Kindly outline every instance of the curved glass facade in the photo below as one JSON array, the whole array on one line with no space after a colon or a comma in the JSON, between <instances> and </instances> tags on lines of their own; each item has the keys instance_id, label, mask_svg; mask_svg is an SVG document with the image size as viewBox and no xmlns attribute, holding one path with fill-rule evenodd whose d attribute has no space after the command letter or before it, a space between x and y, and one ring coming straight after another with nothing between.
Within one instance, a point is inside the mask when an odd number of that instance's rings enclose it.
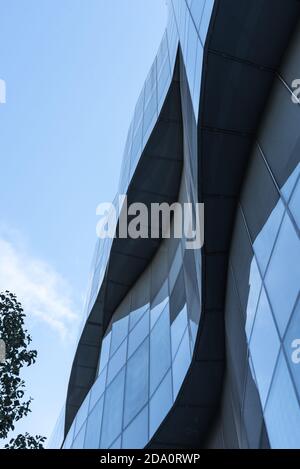
<instances>
[{"instance_id":1,"label":"curved glass facade","mask_svg":"<svg viewBox=\"0 0 300 469\"><path fill-rule=\"evenodd\" d=\"M215 435L213 445L220 447L253 448L300 448L300 363L295 357L295 348L300 335L300 305L299 301L300 281L300 245L299 238L300 190L299 133L300 106L292 102L292 91L289 85L290 72L300 63L300 27L297 33L272 91L252 154L237 213L231 252L228 281L226 321L229 362L222 416Z\"/></svg>"},{"instance_id":2,"label":"curved glass facade","mask_svg":"<svg viewBox=\"0 0 300 469\"><path fill-rule=\"evenodd\" d=\"M146 445L172 406L191 362L200 316L200 251L185 250L185 240L165 240L155 258L115 312L102 341L97 378L81 406L64 442L63 448L93 448L142 447ZM184 145L184 165L179 200L195 203L197 199L197 145L195 137L199 105L203 49L213 4L211 0L195 1L169 1L169 22L158 52L138 99L126 141L118 193L126 193L144 149L158 120L171 84L179 42L181 46L184 68L181 72L181 88L183 107ZM93 262L94 266L86 309L86 317L95 304L105 273L113 241L108 239L98 241Z\"/></svg>"},{"instance_id":3,"label":"curved glass facade","mask_svg":"<svg viewBox=\"0 0 300 469\"><path fill-rule=\"evenodd\" d=\"M126 448L137 447L141 448L146 445L172 406L180 388L190 364L197 332L200 314L200 300L197 282L196 264L200 264L199 252L184 249L184 241L172 239L164 242L151 264L117 309L103 338L98 369L98 377L81 407L63 447L106 448L114 447ZM86 434L83 439L81 432Z\"/></svg>"},{"instance_id":4,"label":"curved glass facade","mask_svg":"<svg viewBox=\"0 0 300 469\"><path fill-rule=\"evenodd\" d=\"M300 448L300 364L295 358L299 329L300 311L299 300L300 258L299 227L300 216L299 105L292 102L290 84L300 63L300 29L293 41L266 106L267 86L273 83L273 57L266 59L264 49L255 51L266 67L259 67L250 54L251 35L244 36L245 24L260 27L261 18L269 18L262 9L260 21L247 2L248 15L241 6L236 17L224 10L225 2L208 0L169 0L169 22L159 50L138 99L126 142L118 192L127 194L136 176L148 178L139 168L146 158L165 158L165 141L162 137L172 120L164 116L165 107L175 107L174 83L178 86L180 97L180 129L182 141L182 172L176 200L182 203L205 201L207 242L202 250L188 250L185 239L168 239L161 242L155 254L128 288L107 322L98 319L101 339L92 344L97 356L89 367L78 365L79 357L84 361L88 348L76 355L72 371L72 380L84 389L84 395L73 399L73 415L68 425L62 448L140 448L163 441L171 427L175 435L169 446L180 441L187 447L191 437L196 445L199 435L208 434L204 446L222 448ZM105 276L113 253L113 240L107 239L97 243L83 331L92 324L87 324L92 314L94 320L107 289ZM254 81L258 95L253 97L253 109L245 98ZM215 375L225 379L223 388L214 390ZM215 98L220 91L219 78L224 76L224 97ZM232 22L236 33L224 35ZM265 114L257 134L256 130L263 108ZM181 434L173 430L184 422ZM215 418L217 406L221 403L219 415ZM233 112L226 105L232 102ZM80 338L78 349L83 345Z\"/></svg>"}]
</instances>

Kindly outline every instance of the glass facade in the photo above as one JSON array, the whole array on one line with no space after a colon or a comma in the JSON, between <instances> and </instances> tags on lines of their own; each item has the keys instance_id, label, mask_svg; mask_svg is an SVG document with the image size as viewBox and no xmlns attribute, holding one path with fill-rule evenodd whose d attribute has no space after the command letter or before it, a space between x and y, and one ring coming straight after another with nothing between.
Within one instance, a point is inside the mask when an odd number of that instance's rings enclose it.
<instances>
[{"instance_id":1,"label":"glass facade","mask_svg":"<svg viewBox=\"0 0 300 469\"><path fill-rule=\"evenodd\" d=\"M133 288L115 312L102 341L97 378L80 408L64 442L63 448L94 447L142 447L148 442L175 401L190 364L197 333L200 315L200 251L191 252L185 249L185 240L172 240L164 242L152 263ZM169 4L169 22L158 52L137 102L125 147L118 193L125 194L144 149L158 120L171 85L179 43L183 56L184 71L181 71L183 101L184 147L184 166L179 201L196 203L197 197L197 145L195 137L199 105L203 49L213 4L212 0L182 1L171 0ZM88 317L94 305L103 281L112 245L112 239L98 240L95 252L85 317ZM147 291L142 304L138 299L137 288ZM97 434L90 438L96 417L99 415ZM114 204L119 210L117 194ZM81 331L86 326L84 320Z\"/></svg>"},{"instance_id":2,"label":"glass facade","mask_svg":"<svg viewBox=\"0 0 300 469\"><path fill-rule=\"evenodd\" d=\"M99 358L98 377L80 408L69 432L73 437L65 439L64 448L73 448L81 443L83 448L111 448L117 441L120 448L144 447L153 435L172 406L177 396L191 362L200 316L200 297L197 282L190 283L190 274L196 272L196 264L201 264L199 251L190 251L185 249L185 239L167 239L163 243L152 262L116 310L103 339ZM183 182L180 197L186 199L186 186ZM81 433L84 427L86 436L82 440ZM185 286L189 284L189 292Z\"/></svg>"},{"instance_id":3,"label":"glass facade","mask_svg":"<svg viewBox=\"0 0 300 469\"><path fill-rule=\"evenodd\" d=\"M257 71L249 57L245 62L232 60L230 53L216 53L218 40L210 42L212 58L205 55L208 31L216 27L211 15L223 12L219 1L216 9L214 0L168 0L169 22L158 52L137 102L127 138L120 178L119 193L127 193L159 122L164 121L164 107L172 105L172 83L179 82L182 129L182 153L183 165L177 201L195 204L200 198L206 200L210 217L217 217L204 250L188 250L185 239L168 239L161 242L157 251L139 277L132 284L114 311L97 347L98 358L96 377L88 388L63 442L63 448L143 448L158 434L171 414L187 413L195 427L204 426L209 439L204 446L223 448L300 448L300 351L300 303L299 294L300 260L299 225L300 218L299 105L291 103L290 75L300 64L300 30L275 81L254 146L252 139L244 175L239 159L244 151L244 140L251 138L248 123L240 132L232 128L232 122L223 109L227 96L216 105L218 126L204 126L207 133L202 133L201 113L207 98L203 90L209 60L230 60L229 82L234 75L234 67L249 67ZM214 355L211 340L201 328L210 324L222 331L218 314L225 315L226 372L220 397L221 407L212 429L206 421L205 406L211 403L209 395L204 404L196 400L198 395L202 396L202 370L212 365L207 357L212 357L215 365L224 366L218 353ZM83 328L97 304L111 255L113 240L99 240L96 248ZM230 163L234 180L227 180L223 153L219 155L218 142L224 142L224 153L228 152L227 142L234 136L241 139ZM227 253L225 243L217 250L216 231L224 230L227 215L233 219ZM224 179L217 174L205 177L218 154L217 172L224 172ZM200 371L197 380L186 386L192 366ZM202 339L208 353L201 356L197 347ZM153 145L157 152L162 151L163 139ZM189 388L191 406L182 391L185 387ZM226 267L217 263L222 255L226 258ZM214 209L220 199L223 203L221 212ZM216 284L208 290L206 284L208 278ZM205 375L212 381L216 368ZM224 48L229 47L229 35L224 40ZM203 385L214 394L209 381ZM229 24L225 22L220 30L224 33ZM216 76L221 71L214 62ZM220 89L215 85L213 96ZM242 185L239 190L238 171ZM226 207L233 207L229 215ZM255 111L249 110L250 118ZM241 70L237 74L242 79Z\"/></svg>"},{"instance_id":4,"label":"glass facade","mask_svg":"<svg viewBox=\"0 0 300 469\"><path fill-rule=\"evenodd\" d=\"M226 332L229 355L228 374L226 387L229 397L223 399L223 409L212 444L220 447L255 448L300 448L300 366L295 352L300 334L300 310L299 305L300 273L299 210L300 165L298 152L300 108L290 100L292 91L286 79L287 72L300 62L300 28L274 85L252 153L237 212L231 251L227 291ZM231 423L226 426L225 420L229 421L228 415L232 416ZM215 443L218 438L222 443ZM234 433L236 438L230 438Z\"/></svg>"}]
</instances>

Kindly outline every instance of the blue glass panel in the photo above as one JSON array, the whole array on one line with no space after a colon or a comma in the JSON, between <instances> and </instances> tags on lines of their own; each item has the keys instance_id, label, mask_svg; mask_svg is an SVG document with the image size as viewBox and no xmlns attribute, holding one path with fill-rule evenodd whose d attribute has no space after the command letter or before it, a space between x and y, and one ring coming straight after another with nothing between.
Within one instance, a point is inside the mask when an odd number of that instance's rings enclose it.
<instances>
[{"instance_id":1,"label":"blue glass panel","mask_svg":"<svg viewBox=\"0 0 300 469\"><path fill-rule=\"evenodd\" d=\"M86 425L86 423L81 429L74 441L72 445L72 449L83 449L85 435Z\"/></svg>"},{"instance_id":2,"label":"blue glass panel","mask_svg":"<svg viewBox=\"0 0 300 469\"><path fill-rule=\"evenodd\" d=\"M298 179L298 182L291 199L289 206L293 216L297 224L298 228L300 227L300 179Z\"/></svg>"},{"instance_id":3,"label":"blue glass panel","mask_svg":"<svg viewBox=\"0 0 300 469\"><path fill-rule=\"evenodd\" d=\"M278 237L270 262L267 272L265 280L272 306L281 334L283 335L297 297L299 290L300 266L300 246L299 239L289 217L285 215Z\"/></svg>"},{"instance_id":4,"label":"blue glass panel","mask_svg":"<svg viewBox=\"0 0 300 469\"><path fill-rule=\"evenodd\" d=\"M259 301L257 311L250 343L250 350L255 372L255 376L261 400L262 406L264 406L278 355L280 343L267 298L263 288L261 294Z\"/></svg>"},{"instance_id":5,"label":"blue glass panel","mask_svg":"<svg viewBox=\"0 0 300 469\"><path fill-rule=\"evenodd\" d=\"M271 213L267 221L258 235L253 244L253 249L256 254L259 265L263 275L270 257L279 228L284 212L284 206L280 199Z\"/></svg>"},{"instance_id":6,"label":"blue glass panel","mask_svg":"<svg viewBox=\"0 0 300 469\"><path fill-rule=\"evenodd\" d=\"M148 311L138 323L130 333L129 337L128 350L128 357L130 357L133 353L143 341L148 334L149 332L149 324L150 320L149 315L149 309Z\"/></svg>"},{"instance_id":7,"label":"blue glass panel","mask_svg":"<svg viewBox=\"0 0 300 469\"><path fill-rule=\"evenodd\" d=\"M250 339L252 329L256 311L258 300L260 294L262 283L261 276L259 272L257 264L254 257L253 257L250 268L249 285L249 292L247 305L246 316L246 325L245 327L248 340Z\"/></svg>"},{"instance_id":8,"label":"blue glass panel","mask_svg":"<svg viewBox=\"0 0 300 469\"><path fill-rule=\"evenodd\" d=\"M97 400L98 400L104 391L105 389L106 379L107 369L107 365L102 371L93 386L91 391L90 404L90 409L92 409Z\"/></svg>"},{"instance_id":9,"label":"blue glass panel","mask_svg":"<svg viewBox=\"0 0 300 469\"><path fill-rule=\"evenodd\" d=\"M114 353L121 343L124 340L128 333L128 328L129 318L130 317L126 316L124 318L120 319L113 323L112 328L112 335L111 344L110 357Z\"/></svg>"},{"instance_id":10,"label":"blue glass panel","mask_svg":"<svg viewBox=\"0 0 300 469\"><path fill-rule=\"evenodd\" d=\"M125 399L124 418L124 425L126 426L131 420L140 410L146 403L148 399L149 354L149 340L148 337L136 351L128 361L127 366Z\"/></svg>"},{"instance_id":11,"label":"blue glass panel","mask_svg":"<svg viewBox=\"0 0 300 469\"><path fill-rule=\"evenodd\" d=\"M265 420L270 444L272 448L283 448L285 449L300 448L300 410L299 403L296 397L287 366L283 354L281 353L277 368L275 374L265 412Z\"/></svg>"},{"instance_id":12,"label":"blue glass panel","mask_svg":"<svg viewBox=\"0 0 300 469\"><path fill-rule=\"evenodd\" d=\"M190 95L193 96L194 84L195 70L195 66L197 50L197 42L201 42L200 41L192 20L189 16L188 25L188 32L187 47L186 66L186 70L190 91Z\"/></svg>"},{"instance_id":13,"label":"blue glass panel","mask_svg":"<svg viewBox=\"0 0 300 469\"><path fill-rule=\"evenodd\" d=\"M130 424L124 431L123 433L122 448L137 449L141 449L145 447L148 441L148 406L146 406Z\"/></svg>"},{"instance_id":14,"label":"blue glass panel","mask_svg":"<svg viewBox=\"0 0 300 469\"><path fill-rule=\"evenodd\" d=\"M101 372L106 365L109 357L110 344L111 340L111 332L109 332L103 339L101 346L100 360L99 369L99 373L101 373Z\"/></svg>"},{"instance_id":15,"label":"blue glass panel","mask_svg":"<svg viewBox=\"0 0 300 469\"><path fill-rule=\"evenodd\" d=\"M198 324L194 322L194 321L190 319L189 322L189 329L190 341L191 351L193 352L195 344L198 331Z\"/></svg>"},{"instance_id":16,"label":"blue glass panel","mask_svg":"<svg viewBox=\"0 0 300 469\"><path fill-rule=\"evenodd\" d=\"M211 15L214 4L214 0L206 0L204 9L201 21L200 28L200 35L203 45L205 42L207 33L210 22Z\"/></svg>"},{"instance_id":17,"label":"blue glass panel","mask_svg":"<svg viewBox=\"0 0 300 469\"><path fill-rule=\"evenodd\" d=\"M173 322L171 326L171 336L172 354L172 358L174 358L179 346L179 344L186 329L187 325L187 310L186 305L185 305Z\"/></svg>"},{"instance_id":18,"label":"blue glass panel","mask_svg":"<svg viewBox=\"0 0 300 469\"><path fill-rule=\"evenodd\" d=\"M75 426L75 420L70 428L68 433L65 439L63 446L64 449L69 449L71 446L73 441Z\"/></svg>"},{"instance_id":19,"label":"blue glass panel","mask_svg":"<svg viewBox=\"0 0 300 469\"><path fill-rule=\"evenodd\" d=\"M122 436L118 437L110 447L109 449L121 449L121 437Z\"/></svg>"},{"instance_id":20,"label":"blue glass panel","mask_svg":"<svg viewBox=\"0 0 300 469\"><path fill-rule=\"evenodd\" d=\"M76 416L75 431L75 435L77 434L85 420L87 418L89 403L90 394L88 394L82 404Z\"/></svg>"},{"instance_id":21,"label":"blue glass panel","mask_svg":"<svg viewBox=\"0 0 300 469\"><path fill-rule=\"evenodd\" d=\"M171 362L170 327L169 310L167 305L151 332L150 339L150 393L152 394L160 382L162 378L170 366Z\"/></svg>"},{"instance_id":22,"label":"blue glass panel","mask_svg":"<svg viewBox=\"0 0 300 469\"><path fill-rule=\"evenodd\" d=\"M300 163L298 163L298 164L285 183L282 188L281 191L287 201L289 200L293 190L298 177L300 173Z\"/></svg>"},{"instance_id":23,"label":"blue glass panel","mask_svg":"<svg viewBox=\"0 0 300 469\"><path fill-rule=\"evenodd\" d=\"M191 7L191 13L193 17L195 23L197 27L198 28L199 28L202 16L205 3L205 0L192 0Z\"/></svg>"},{"instance_id":24,"label":"blue glass panel","mask_svg":"<svg viewBox=\"0 0 300 469\"><path fill-rule=\"evenodd\" d=\"M88 417L86 431L85 442L84 447L88 449L98 449L100 445L100 435L102 418L103 408L104 397L102 397L98 402Z\"/></svg>"},{"instance_id":25,"label":"blue glass panel","mask_svg":"<svg viewBox=\"0 0 300 469\"><path fill-rule=\"evenodd\" d=\"M197 41L197 50L195 68L195 78L194 82L193 99L193 104L195 116L196 120L198 120L198 116L200 100L201 80L202 73L203 55L203 49L201 44L200 41Z\"/></svg>"},{"instance_id":26,"label":"blue glass panel","mask_svg":"<svg viewBox=\"0 0 300 469\"><path fill-rule=\"evenodd\" d=\"M131 177L135 169L137 163L140 157L142 150L142 138L143 120L141 120L138 126L135 134L133 137L132 149L131 158L131 166L130 175Z\"/></svg>"},{"instance_id":27,"label":"blue glass panel","mask_svg":"<svg viewBox=\"0 0 300 469\"><path fill-rule=\"evenodd\" d=\"M173 382L174 398L176 397L180 388L185 377L191 361L190 347L188 330L187 329L181 342L177 353L173 362L173 367L172 365L173 373Z\"/></svg>"},{"instance_id":28,"label":"blue glass panel","mask_svg":"<svg viewBox=\"0 0 300 469\"><path fill-rule=\"evenodd\" d=\"M123 342L119 348L110 360L108 367L107 384L109 384L115 376L118 373L125 363L126 359L127 349L127 339L123 341Z\"/></svg>"},{"instance_id":29,"label":"blue glass panel","mask_svg":"<svg viewBox=\"0 0 300 469\"><path fill-rule=\"evenodd\" d=\"M288 327L284 341L285 348L286 352L288 358L291 371L297 388L299 398L300 400L300 299L298 299L291 321Z\"/></svg>"},{"instance_id":30,"label":"blue glass panel","mask_svg":"<svg viewBox=\"0 0 300 469\"><path fill-rule=\"evenodd\" d=\"M151 328L153 328L156 322L160 316L163 311L166 307L168 303L169 299L167 296L166 298L162 300L162 301L152 308L151 309L150 314Z\"/></svg>"},{"instance_id":31,"label":"blue glass panel","mask_svg":"<svg viewBox=\"0 0 300 469\"><path fill-rule=\"evenodd\" d=\"M172 395L172 384L171 371L169 371L150 400L150 439L154 433L157 429L170 409L172 405L173 400Z\"/></svg>"},{"instance_id":32,"label":"blue glass panel","mask_svg":"<svg viewBox=\"0 0 300 469\"><path fill-rule=\"evenodd\" d=\"M101 448L108 448L110 444L114 441L121 432L122 422L123 407L124 385L125 371L123 368L117 376L107 388L105 393L104 408L103 422L101 440Z\"/></svg>"},{"instance_id":33,"label":"blue glass panel","mask_svg":"<svg viewBox=\"0 0 300 469\"><path fill-rule=\"evenodd\" d=\"M131 330L140 319L147 310L149 307L149 303L135 310L130 313L130 322L129 329Z\"/></svg>"},{"instance_id":34,"label":"blue glass panel","mask_svg":"<svg viewBox=\"0 0 300 469\"><path fill-rule=\"evenodd\" d=\"M165 98L165 97L171 81L171 77L169 61L168 58L165 61L160 74L158 77L157 92L159 110Z\"/></svg>"}]
</instances>

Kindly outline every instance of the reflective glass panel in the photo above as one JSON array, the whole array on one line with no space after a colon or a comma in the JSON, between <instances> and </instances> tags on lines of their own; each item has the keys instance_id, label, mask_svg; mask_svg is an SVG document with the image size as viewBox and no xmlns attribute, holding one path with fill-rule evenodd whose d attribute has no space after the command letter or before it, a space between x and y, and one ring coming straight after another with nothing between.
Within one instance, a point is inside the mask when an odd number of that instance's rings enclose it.
<instances>
[{"instance_id":1,"label":"reflective glass panel","mask_svg":"<svg viewBox=\"0 0 300 469\"><path fill-rule=\"evenodd\" d=\"M289 217L285 215L272 256L267 272L265 281L272 306L281 334L283 334L295 303L299 290L300 266L300 246L299 239Z\"/></svg>"},{"instance_id":2,"label":"reflective glass panel","mask_svg":"<svg viewBox=\"0 0 300 469\"><path fill-rule=\"evenodd\" d=\"M172 396L172 384L171 371L169 371L150 400L150 439L170 409L173 401Z\"/></svg>"},{"instance_id":3,"label":"reflective glass panel","mask_svg":"<svg viewBox=\"0 0 300 469\"><path fill-rule=\"evenodd\" d=\"M148 387L149 365L149 339L147 338L131 357L128 361L127 366L125 399L124 420L125 427L146 403L148 399Z\"/></svg>"},{"instance_id":4,"label":"reflective glass panel","mask_svg":"<svg viewBox=\"0 0 300 469\"><path fill-rule=\"evenodd\" d=\"M281 353L277 368L275 374L265 412L265 419L270 443L272 448L286 448L284 449L300 448L300 410L299 403L296 397L295 393L283 354Z\"/></svg>"},{"instance_id":5,"label":"reflective glass panel","mask_svg":"<svg viewBox=\"0 0 300 469\"><path fill-rule=\"evenodd\" d=\"M171 363L170 330L169 310L167 305L151 332L150 339L150 393L152 394L158 385Z\"/></svg>"},{"instance_id":6,"label":"reflective glass panel","mask_svg":"<svg viewBox=\"0 0 300 469\"><path fill-rule=\"evenodd\" d=\"M148 406L146 406L129 425L123 432L123 438L122 447L132 449L141 449L145 447L148 441Z\"/></svg>"},{"instance_id":7,"label":"reflective glass panel","mask_svg":"<svg viewBox=\"0 0 300 469\"><path fill-rule=\"evenodd\" d=\"M250 343L250 351L255 372L255 376L262 404L264 406L269 388L280 346L280 342L273 319L268 301L264 290L263 288L259 301L257 311Z\"/></svg>"},{"instance_id":8,"label":"reflective glass panel","mask_svg":"<svg viewBox=\"0 0 300 469\"><path fill-rule=\"evenodd\" d=\"M121 431L122 421L123 407L124 385L125 371L123 368L121 371L107 388L106 390L104 404L103 425L103 429L101 437L101 448L108 448L111 443L117 438Z\"/></svg>"}]
</instances>

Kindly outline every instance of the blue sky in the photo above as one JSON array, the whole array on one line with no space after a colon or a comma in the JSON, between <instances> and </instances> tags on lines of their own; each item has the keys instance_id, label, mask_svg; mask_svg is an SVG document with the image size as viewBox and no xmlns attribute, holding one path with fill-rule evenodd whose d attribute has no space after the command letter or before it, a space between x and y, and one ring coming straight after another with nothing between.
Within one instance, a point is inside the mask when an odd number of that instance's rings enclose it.
<instances>
[{"instance_id":1,"label":"blue sky","mask_svg":"<svg viewBox=\"0 0 300 469\"><path fill-rule=\"evenodd\" d=\"M33 346L39 350L38 363L24 372L29 392L34 398L31 415L17 426L17 430L50 435L64 400L87 284L92 255L96 239L96 207L99 203L112 200L116 192L124 145L135 103L157 50L167 21L167 10L164 0L11 0L0 0L0 78L6 82L6 104L0 104L0 147L1 169L0 200L0 290L12 289L24 304L27 315L27 325L33 337Z\"/></svg>"}]
</instances>

